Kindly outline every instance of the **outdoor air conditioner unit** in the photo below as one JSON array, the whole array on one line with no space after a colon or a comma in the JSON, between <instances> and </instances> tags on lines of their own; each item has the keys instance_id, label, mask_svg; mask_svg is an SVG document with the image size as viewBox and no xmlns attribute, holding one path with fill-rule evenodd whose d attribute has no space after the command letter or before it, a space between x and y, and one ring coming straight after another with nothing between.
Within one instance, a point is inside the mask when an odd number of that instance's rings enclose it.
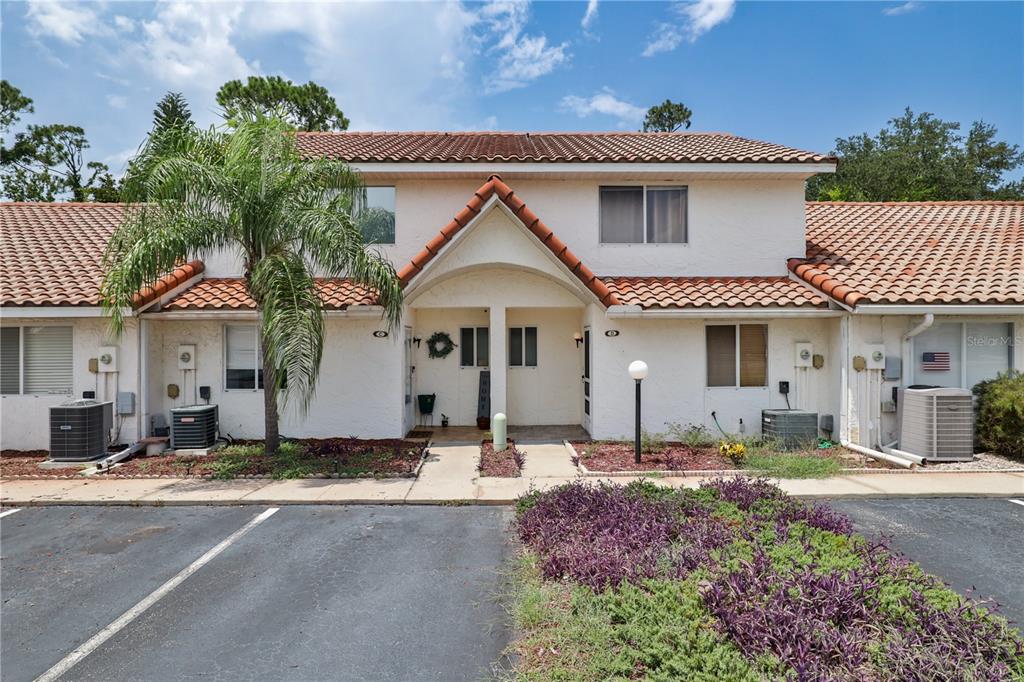
<instances>
[{"instance_id":1,"label":"outdoor air conditioner unit","mask_svg":"<svg viewBox=\"0 0 1024 682\"><path fill-rule=\"evenodd\" d=\"M762 411L762 419L761 424L762 436L778 440L786 450L810 446L818 441L818 417L817 413L794 409L767 409Z\"/></svg>"},{"instance_id":2,"label":"outdoor air conditioner unit","mask_svg":"<svg viewBox=\"0 0 1024 682\"><path fill-rule=\"evenodd\" d=\"M974 423L973 398L970 390L955 388L908 389L901 392L900 401L900 449L930 461L967 461L973 459Z\"/></svg>"},{"instance_id":3,"label":"outdoor air conditioner unit","mask_svg":"<svg viewBox=\"0 0 1024 682\"><path fill-rule=\"evenodd\" d=\"M85 399L69 401L49 408L50 436L50 459L60 461L84 461L104 457L107 453L108 435L113 423L113 403Z\"/></svg>"},{"instance_id":4,"label":"outdoor air conditioner unit","mask_svg":"<svg viewBox=\"0 0 1024 682\"><path fill-rule=\"evenodd\" d=\"M195 405L186 407L172 408L171 413L171 449L204 449L212 447L217 440L219 414L217 405Z\"/></svg>"}]
</instances>

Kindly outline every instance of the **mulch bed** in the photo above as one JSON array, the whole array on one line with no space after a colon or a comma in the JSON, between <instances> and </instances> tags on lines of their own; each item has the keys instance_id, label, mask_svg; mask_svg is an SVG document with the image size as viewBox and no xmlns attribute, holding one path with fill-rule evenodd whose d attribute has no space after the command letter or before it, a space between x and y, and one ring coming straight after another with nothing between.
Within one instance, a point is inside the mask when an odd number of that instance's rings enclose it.
<instances>
[{"instance_id":1,"label":"mulch bed","mask_svg":"<svg viewBox=\"0 0 1024 682\"><path fill-rule=\"evenodd\" d=\"M679 443L667 443L664 449L655 453L641 455L641 464L635 464L634 446L632 443L610 442L583 442L577 441L571 443L576 453L574 464L581 464L591 471L613 472L630 471L660 471L721 470L736 469L735 465L713 448L695 448Z\"/></svg>"},{"instance_id":2,"label":"mulch bed","mask_svg":"<svg viewBox=\"0 0 1024 682\"><path fill-rule=\"evenodd\" d=\"M81 468L75 464L70 462L68 467L56 469L42 469L38 465L48 458L48 451L32 451L2 450L0 454L0 476L5 478L26 476L37 477L62 477L77 476Z\"/></svg>"},{"instance_id":3,"label":"mulch bed","mask_svg":"<svg viewBox=\"0 0 1024 682\"><path fill-rule=\"evenodd\" d=\"M102 475L112 477L172 477L201 478L212 477L218 473L218 463L229 457L239 462L232 470L232 478L258 477L263 478L282 477L286 478L309 477L333 478L374 477L413 477L423 457L425 442L399 439L368 440L349 438L330 438L326 439L302 439L295 441L303 446L303 453L286 464L292 468L300 467L304 473L283 475L281 459L260 454L243 457L232 455L230 449L218 450L206 456L188 456L166 455L132 458ZM259 446L259 441L246 441L235 445Z\"/></svg>"},{"instance_id":4,"label":"mulch bed","mask_svg":"<svg viewBox=\"0 0 1024 682\"><path fill-rule=\"evenodd\" d=\"M481 445L481 456L478 470L481 477L520 477L522 466L524 462L524 453L516 448L515 443L510 440L506 449L501 452L495 452L492 441L483 441Z\"/></svg>"},{"instance_id":5,"label":"mulch bed","mask_svg":"<svg viewBox=\"0 0 1024 682\"><path fill-rule=\"evenodd\" d=\"M664 449L654 453L641 455L641 465L635 464L633 443L611 442L574 441L572 445L576 453L573 464L585 466L588 471L605 472L657 471L727 471L741 468L722 455L713 447L693 447L678 443L667 443ZM829 459L837 459L843 468L884 469L897 469L894 465L839 448L801 451L799 454L816 456Z\"/></svg>"}]
</instances>

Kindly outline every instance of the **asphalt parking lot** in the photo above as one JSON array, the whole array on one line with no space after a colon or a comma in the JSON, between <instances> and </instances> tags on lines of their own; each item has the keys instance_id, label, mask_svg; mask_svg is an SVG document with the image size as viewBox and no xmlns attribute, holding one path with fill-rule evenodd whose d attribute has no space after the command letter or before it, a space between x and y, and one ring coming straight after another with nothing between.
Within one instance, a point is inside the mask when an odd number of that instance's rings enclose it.
<instances>
[{"instance_id":1,"label":"asphalt parking lot","mask_svg":"<svg viewBox=\"0 0 1024 682\"><path fill-rule=\"evenodd\" d=\"M919 563L924 570L941 578L962 594L974 587L974 597L993 599L1000 605L1000 611L1020 629L1024 629L1024 506L1005 499L842 499L831 503L833 507L851 517L858 531L868 536L882 534L890 537L892 545Z\"/></svg>"},{"instance_id":2,"label":"asphalt parking lot","mask_svg":"<svg viewBox=\"0 0 1024 682\"><path fill-rule=\"evenodd\" d=\"M509 640L507 617L500 601L502 573L509 549L507 528L511 511L495 507L283 507L275 512L253 506L146 508L114 507L25 508L0 520L0 575L3 616L0 626L0 675L5 682L33 681L56 666L62 680L475 680L487 677ZM87 653L68 668L69 654L84 646ZM113 632L103 630L117 621L122 625ZM110 636L95 646L98 632ZM155 591L163 596L147 605Z\"/></svg>"}]
</instances>

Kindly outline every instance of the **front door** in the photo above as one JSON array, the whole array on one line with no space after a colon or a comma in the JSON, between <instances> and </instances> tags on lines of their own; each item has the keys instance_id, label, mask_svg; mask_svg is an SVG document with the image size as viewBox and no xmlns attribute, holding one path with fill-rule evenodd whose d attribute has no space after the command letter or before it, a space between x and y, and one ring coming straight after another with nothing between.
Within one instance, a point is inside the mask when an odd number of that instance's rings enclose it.
<instances>
[{"instance_id":1,"label":"front door","mask_svg":"<svg viewBox=\"0 0 1024 682\"><path fill-rule=\"evenodd\" d=\"M590 327L584 327L583 336L584 357L583 362L582 388L583 394L583 426L590 434L592 419L592 384L591 380L592 354L591 330Z\"/></svg>"},{"instance_id":2,"label":"front door","mask_svg":"<svg viewBox=\"0 0 1024 682\"><path fill-rule=\"evenodd\" d=\"M404 386L403 426L405 434L412 430L415 424L415 404L413 398L414 387L413 377L415 369L413 362L413 333L411 327L404 327L404 357L403 364Z\"/></svg>"}]
</instances>

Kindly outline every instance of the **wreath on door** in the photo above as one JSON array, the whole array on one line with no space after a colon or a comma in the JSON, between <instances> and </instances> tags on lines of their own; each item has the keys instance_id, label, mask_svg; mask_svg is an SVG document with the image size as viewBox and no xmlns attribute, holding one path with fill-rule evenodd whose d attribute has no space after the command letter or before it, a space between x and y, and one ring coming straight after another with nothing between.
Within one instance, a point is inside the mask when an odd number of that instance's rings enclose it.
<instances>
[{"instance_id":1,"label":"wreath on door","mask_svg":"<svg viewBox=\"0 0 1024 682\"><path fill-rule=\"evenodd\" d=\"M428 356L433 359L445 358L453 351L455 345L450 336L446 332L438 331L427 339Z\"/></svg>"}]
</instances>

